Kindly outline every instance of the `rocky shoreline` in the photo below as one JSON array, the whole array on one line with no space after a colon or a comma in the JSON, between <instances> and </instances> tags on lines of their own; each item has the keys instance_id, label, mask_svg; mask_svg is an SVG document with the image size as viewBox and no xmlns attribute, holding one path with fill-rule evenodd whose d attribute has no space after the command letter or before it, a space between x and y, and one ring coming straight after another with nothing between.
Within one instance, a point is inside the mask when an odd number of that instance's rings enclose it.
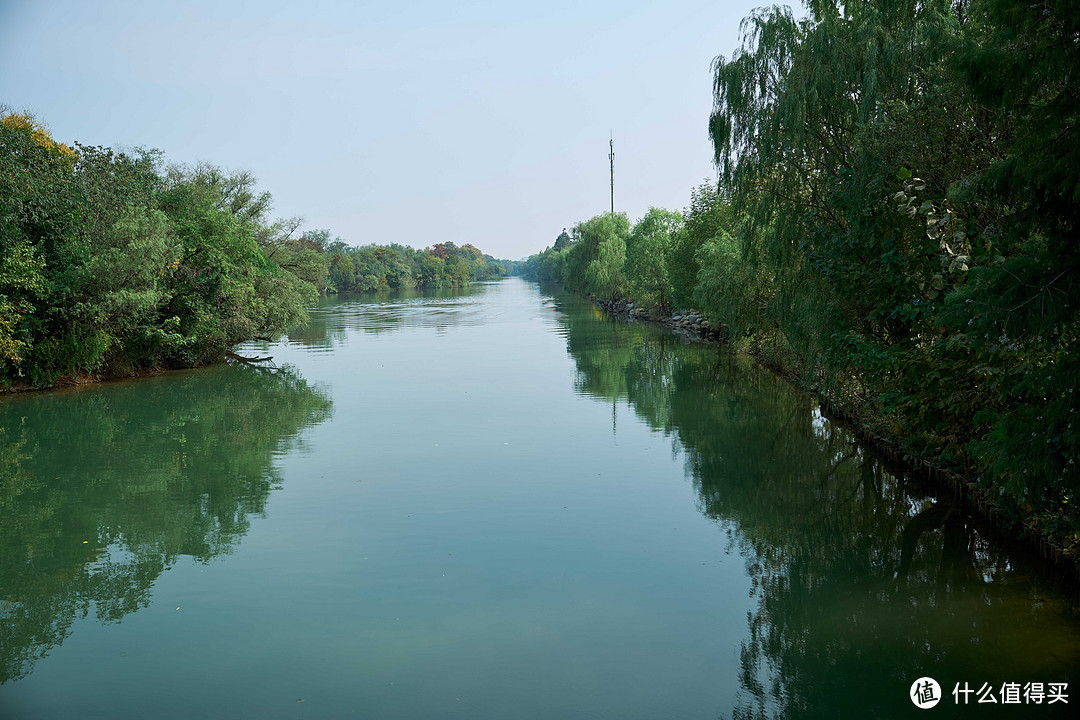
<instances>
[{"instance_id":1,"label":"rocky shoreline","mask_svg":"<svg viewBox=\"0 0 1080 720\"><path fill-rule=\"evenodd\" d=\"M682 309L666 314L655 308L648 308L636 303L631 299L625 298L613 301L603 301L590 294L588 298L602 308L615 315L634 320L654 322L670 327L682 336L694 341L723 342L725 335L723 327L714 325L697 310L691 309Z\"/></svg>"}]
</instances>

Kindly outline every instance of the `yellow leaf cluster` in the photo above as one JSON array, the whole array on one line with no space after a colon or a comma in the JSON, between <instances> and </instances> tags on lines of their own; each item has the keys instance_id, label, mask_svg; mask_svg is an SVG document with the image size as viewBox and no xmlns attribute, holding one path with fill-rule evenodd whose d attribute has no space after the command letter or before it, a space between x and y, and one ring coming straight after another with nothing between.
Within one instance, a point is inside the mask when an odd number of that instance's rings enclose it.
<instances>
[{"instance_id":1,"label":"yellow leaf cluster","mask_svg":"<svg viewBox=\"0 0 1080 720\"><path fill-rule=\"evenodd\" d=\"M30 116L17 113L9 113L0 118L0 125L10 129L20 129L29 131L34 142L39 146L59 154L61 158L73 164L77 157L77 152L65 144L56 142L49 132L46 124L37 122Z\"/></svg>"}]
</instances>

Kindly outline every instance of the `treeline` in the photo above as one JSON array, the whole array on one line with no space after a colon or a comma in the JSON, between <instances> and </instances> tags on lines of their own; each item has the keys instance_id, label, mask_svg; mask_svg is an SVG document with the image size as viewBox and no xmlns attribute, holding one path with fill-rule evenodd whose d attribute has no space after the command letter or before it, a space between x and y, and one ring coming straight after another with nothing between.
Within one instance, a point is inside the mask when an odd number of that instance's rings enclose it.
<instances>
[{"instance_id":1,"label":"treeline","mask_svg":"<svg viewBox=\"0 0 1080 720\"><path fill-rule=\"evenodd\" d=\"M400 246L351 248L325 231L301 233L299 219L270 220L271 195L257 192L252 174L226 172L207 164L194 167L165 166L157 151L121 152L78 144L71 146L55 141L44 126L26 115L2 111L0 115L0 390L14 386L43 387L68 377L124 375L147 367L189 367L220 360L233 345L256 337L273 336L304 321L306 308L319 293L387 287L450 286L508 273L512 267L485 257L469 244L459 249L448 242L422 252Z\"/></svg>"},{"instance_id":2,"label":"treeline","mask_svg":"<svg viewBox=\"0 0 1080 720\"><path fill-rule=\"evenodd\" d=\"M785 8L760 9L744 20L744 42L731 58L717 57L714 66L714 109L709 125L720 181L695 190L685 214L654 210L632 227L623 215L603 215L575 226L572 233L526 263L524 273L608 298L626 295L661 306L693 305L727 328L728 337L791 374L866 427L973 479L1003 509L1069 546L1079 541L1078 494L1080 340L1080 121L1080 12L1075 3L1025 4L1003 0L936 2L874 0L862 3L813 2L802 21Z\"/></svg>"},{"instance_id":3,"label":"treeline","mask_svg":"<svg viewBox=\"0 0 1080 720\"><path fill-rule=\"evenodd\" d=\"M666 313L676 307L688 307L699 303L698 252L728 239L725 228L730 226L731 209L712 185L704 185L694 191L691 204L684 212L651 208L645 216L632 225L625 213L606 213L574 225L569 234L564 230L551 247L524 260L519 267L520 274L527 279L562 282L570 289L589 294L606 301L626 298Z\"/></svg>"},{"instance_id":4,"label":"treeline","mask_svg":"<svg viewBox=\"0 0 1080 720\"><path fill-rule=\"evenodd\" d=\"M401 245L350 247L340 237L330 242L328 230L307 234L324 249L328 259L327 291L332 292L368 292L391 289L461 287L473 281L493 279L513 274L516 263L506 260L497 260L468 243L459 247L451 242L439 243L428 249L417 250Z\"/></svg>"}]
</instances>

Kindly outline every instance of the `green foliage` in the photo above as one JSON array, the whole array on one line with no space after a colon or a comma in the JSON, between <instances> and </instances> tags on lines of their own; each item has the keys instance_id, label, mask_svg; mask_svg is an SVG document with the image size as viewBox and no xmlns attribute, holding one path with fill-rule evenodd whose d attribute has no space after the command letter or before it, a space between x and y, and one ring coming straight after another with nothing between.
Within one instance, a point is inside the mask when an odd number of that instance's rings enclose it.
<instances>
[{"instance_id":1,"label":"green foliage","mask_svg":"<svg viewBox=\"0 0 1080 720\"><path fill-rule=\"evenodd\" d=\"M548 248L542 252L529 257L520 265L520 272L523 277L541 282L563 282L565 278L565 263L569 249L559 250Z\"/></svg>"},{"instance_id":2,"label":"green foliage","mask_svg":"<svg viewBox=\"0 0 1080 720\"><path fill-rule=\"evenodd\" d=\"M131 154L76 144L75 150L53 141L44 127L23 115L0 115L0 387L16 383L45 387L64 377L86 374L119 375L139 367L196 365L220 359L230 347L251 337L276 334L306 319L305 308L325 283L328 268L321 246L304 238L292 239L298 221L269 222L270 194L256 194L250 173L226 173L210 165L162 170L157 152L137 151Z\"/></svg>"},{"instance_id":3,"label":"green foliage","mask_svg":"<svg viewBox=\"0 0 1080 720\"><path fill-rule=\"evenodd\" d=\"M553 245L542 252L532 256L521 262L517 270L524 278L541 282L564 282L566 278L566 261L574 241L564 228Z\"/></svg>"},{"instance_id":4,"label":"green foliage","mask_svg":"<svg viewBox=\"0 0 1080 720\"><path fill-rule=\"evenodd\" d=\"M573 226L573 242L565 252L566 256L563 262L564 280L571 289L578 289L606 300L618 298L625 293L627 285L623 267L626 255L626 239L629 234L629 221L624 213L607 213Z\"/></svg>"},{"instance_id":5,"label":"green foliage","mask_svg":"<svg viewBox=\"0 0 1080 720\"><path fill-rule=\"evenodd\" d=\"M767 302L770 285L767 278L761 276L752 265L744 262L739 245L731 235L725 232L704 242L699 249L696 258L698 269L699 281L693 292L694 304L702 308L710 318L722 319L732 337L749 337L765 327L766 323L762 310Z\"/></svg>"},{"instance_id":6,"label":"green foliage","mask_svg":"<svg viewBox=\"0 0 1080 720\"><path fill-rule=\"evenodd\" d=\"M392 289L463 287L472 282L508 276L514 271L514 264L485 255L473 245L467 244L460 247L451 242L439 243L425 250L416 250L402 245L350 247L340 240L327 245L328 231L323 240L329 256L329 272L328 287L335 292L370 292Z\"/></svg>"},{"instance_id":7,"label":"green foliage","mask_svg":"<svg viewBox=\"0 0 1080 720\"><path fill-rule=\"evenodd\" d=\"M572 242L571 238L567 233L565 227L557 238L552 248L557 252L567 249Z\"/></svg>"},{"instance_id":8,"label":"green foliage","mask_svg":"<svg viewBox=\"0 0 1080 720\"><path fill-rule=\"evenodd\" d=\"M675 236L682 226L682 217L680 213L657 208L650 208L649 212L636 223L626 242L626 272L632 297L648 305L669 308L675 292L671 279L670 265Z\"/></svg>"},{"instance_id":9,"label":"green foliage","mask_svg":"<svg viewBox=\"0 0 1080 720\"><path fill-rule=\"evenodd\" d=\"M622 273L619 246L599 241L598 217L575 228L573 241L528 259L524 274L610 299L627 294L649 305L697 306L733 338L907 450L978 478L1004 507L1031 524L1051 529L1068 543L1080 542L1080 480L1076 390L1080 381L1080 248L1074 236L1080 221L1080 68L1080 16L1075 3L1023 4L1009 0L812 2L802 21L785 8L759 9L744 20L742 47L714 62L714 108L709 124L720 183L696 188L681 223L653 233L653 210L629 233Z\"/></svg>"},{"instance_id":10,"label":"green foliage","mask_svg":"<svg viewBox=\"0 0 1080 720\"><path fill-rule=\"evenodd\" d=\"M731 269L737 251L726 243L703 252L700 297L705 304L728 305L729 317L754 318L742 328L760 344L769 346L830 399L918 453L978 476L1003 502L1036 523L1078 527L1073 508L1078 492L1073 397L1080 375L1077 342L1079 282L1076 238L1080 177L1077 89L1070 79L1080 67L1080 51L1072 41L1079 23L1072 4L1030 7L1002 0L953 4L878 1L863 4L811 3L808 19L797 23L786 10L760 10L746 20L744 45L731 60L716 59L715 107L710 126L721 176L741 220L735 232L743 268Z\"/></svg>"},{"instance_id":11,"label":"green foliage","mask_svg":"<svg viewBox=\"0 0 1080 720\"><path fill-rule=\"evenodd\" d=\"M668 258L668 272L671 282L672 297L675 304L685 307L692 306L699 302L694 290L698 286L702 247L732 229L732 216L729 203L714 183L704 183L692 191L690 205L685 211L683 224L673 236ZM719 317L714 313L710 313L710 317Z\"/></svg>"},{"instance_id":12,"label":"green foliage","mask_svg":"<svg viewBox=\"0 0 1080 720\"><path fill-rule=\"evenodd\" d=\"M0 257L0 286L5 294L0 294L0 362L6 361L19 362L29 342L22 331L22 320L34 307L31 301L39 297L43 289L42 271L44 267L44 261L36 255L32 246L25 239L8 243Z\"/></svg>"}]
</instances>

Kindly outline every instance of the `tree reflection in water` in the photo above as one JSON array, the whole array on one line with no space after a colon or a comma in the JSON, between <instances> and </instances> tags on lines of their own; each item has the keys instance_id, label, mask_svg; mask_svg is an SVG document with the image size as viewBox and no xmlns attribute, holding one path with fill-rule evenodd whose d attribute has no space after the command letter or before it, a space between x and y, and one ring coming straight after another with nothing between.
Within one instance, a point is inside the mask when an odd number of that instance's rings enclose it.
<instances>
[{"instance_id":1,"label":"tree reflection in water","mask_svg":"<svg viewBox=\"0 0 1080 720\"><path fill-rule=\"evenodd\" d=\"M275 452L299 440L299 432L330 417L331 400L288 367L272 370L241 366L223 366L92 388L0 400L0 601L0 683L28 675L35 661L68 637L74 620L93 614L101 622L115 622L149 604L154 581L182 555L203 562L232 549L246 533L252 515L262 514L271 491L281 483L273 462Z\"/></svg>"},{"instance_id":2,"label":"tree reflection in water","mask_svg":"<svg viewBox=\"0 0 1080 720\"><path fill-rule=\"evenodd\" d=\"M421 327L447 328L479 321L483 316L477 311L489 283L474 283L465 288L405 289L362 294L348 293L324 296L310 311L310 321L305 325L291 330L287 337L289 343L301 345L316 351L330 351L344 342L352 330L374 335L385 335L410 328Z\"/></svg>"},{"instance_id":3,"label":"tree reflection in water","mask_svg":"<svg viewBox=\"0 0 1080 720\"><path fill-rule=\"evenodd\" d=\"M741 718L890 717L915 706L904 701L911 682L924 675L936 676L947 695L955 682L1075 682L1080 664L1080 631L1074 590L1064 586L1044 566L1002 544L952 502L897 476L842 427L822 417L811 400L750 361L713 347L685 344L661 329L609 319L598 322L593 308L570 296L555 294L570 353L577 366L577 391L610 403L625 401L652 428L668 435L683 453L705 514L716 519L745 560L758 608L748 617L748 632L741 646L740 703L720 715ZM1062 708L1041 708L1042 717Z\"/></svg>"}]
</instances>

